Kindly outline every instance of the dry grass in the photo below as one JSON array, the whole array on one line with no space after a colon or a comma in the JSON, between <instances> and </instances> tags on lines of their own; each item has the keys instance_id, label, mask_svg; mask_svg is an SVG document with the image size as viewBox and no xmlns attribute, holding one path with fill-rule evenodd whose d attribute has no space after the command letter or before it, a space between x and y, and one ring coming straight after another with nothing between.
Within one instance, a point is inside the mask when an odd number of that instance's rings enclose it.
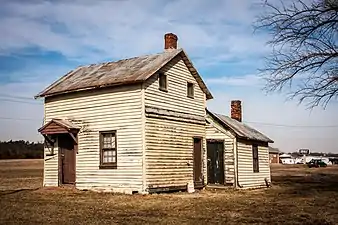
<instances>
[{"instance_id":1,"label":"dry grass","mask_svg":"<svg viewBox=\"0 0 338 225\"><path fill-rule=\"evenodd\" d=\"M192 194L183 193L151 195L144 196L140 195L129 196L77 191L77 190L54 188L39 188L42 182L42 161L32 160L28 161L0 161L0 224L140 224L278 224L338 224L338 218L338 167L318 168L309 169L302 166L272 166L273 187L268 189L237 191L229 190L203 191Z\"/></svg>"}]
</instances>

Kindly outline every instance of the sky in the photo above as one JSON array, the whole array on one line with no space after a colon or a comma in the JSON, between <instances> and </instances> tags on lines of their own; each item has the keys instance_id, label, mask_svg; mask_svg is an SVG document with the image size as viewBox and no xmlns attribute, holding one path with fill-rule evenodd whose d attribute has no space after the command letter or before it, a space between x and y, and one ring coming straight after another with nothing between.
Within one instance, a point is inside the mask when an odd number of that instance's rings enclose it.
<instances>
[{"instance_id":1,"label":"sky","mask_svg":"<svg viewBox=\"0 0 338 225\"><path fill-rule=\"evenodd\" d=\"M155 1L109 0L76 0L70 1L13 0L2 2L0 12L0 140L14 140L23 139L31 141L43 141L37 130L43 123L43 107L42 100L34 100L33 96L64 74L78 66L161 52L163 51L163 35L168 32L173 32L178 36L179 46L185 49L215 98L208 102L208 109L228 116L230 112L230 101L236 99L242 100L244 122L262 132L275 141L274 146L285 152L296 151L301 148L308 148L314 152L338 152L338 101L333 101L325 108L319 107L309 110L306 105L299 105L297 100L287 100L286 91L279 93L267 93L263 91L264 83L258 75L258 69L263 65L264 57L272 51L266 43L270 37L268 33L253 31L252 23L263 10L260 0L195 1L177 0L171 1L161 0Z\"/></svg>"}]
</instances>

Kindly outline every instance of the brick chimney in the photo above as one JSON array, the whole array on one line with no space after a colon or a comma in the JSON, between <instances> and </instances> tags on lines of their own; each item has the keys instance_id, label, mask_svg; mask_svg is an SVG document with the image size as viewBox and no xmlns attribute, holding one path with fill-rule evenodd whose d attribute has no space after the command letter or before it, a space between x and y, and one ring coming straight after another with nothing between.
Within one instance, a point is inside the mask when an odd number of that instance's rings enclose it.
<instances>
[{"instance_id":1,"label":"brick chimney","mask_svg":"<svg viewBox=\"0 0 338 225\"><path fill-rule=\"evenodd\" d=\"M177 49L177 42L178 38L175 34L171 33L166 33L164 36L165 44L164 49Z\"/></svg>"},{"instance_id":2,"label":"brick chimney","mask_svg":"<svg viewBox=\"0 0 338 225\"><path fill-rule=\"evenodd\" d=\"M239 100L232 100L231 103L231 118L236 120L240 122L242 122L242 112L241 101Z\"/></svg>"}]
</instances>

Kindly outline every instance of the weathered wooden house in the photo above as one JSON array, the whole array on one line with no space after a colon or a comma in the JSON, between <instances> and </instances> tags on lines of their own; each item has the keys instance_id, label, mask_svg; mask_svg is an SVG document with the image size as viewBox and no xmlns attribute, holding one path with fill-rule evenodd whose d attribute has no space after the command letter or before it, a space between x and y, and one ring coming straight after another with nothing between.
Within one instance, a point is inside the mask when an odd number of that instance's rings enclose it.
<instances>
[{"instance_id":1,"label":"weathered wooden house","mask_svg":"<svg viewBox=\"0 0 338 225\"><path fill-rule=\"evenodd\" d=\"M46 143L44 161L44 186L74 185L78 189L86 189L130 193L148 193L156 191L175 189L187 189L187 185L192 185L196 188L202 187L206 181L206 126L205 115L206 101L212 98L211 94L197 71L183 49L177 49L177 36L171 33L165 35L165 51L159 54L137 57L123 60L80 67L66 74L37 95L36 98L44 98L44 126L38 130L45 137Z\"/></svg>"},{"instance_id":2,"label":"weathered wooden house","mask_svg":"<svg viewBox=\"0 0 338 225\"><path fill-rule=\"evenodd\" d=\"M227 185L239 188L254 188L267 186L271 181L269 162L269 155L268 144L274 142L258 131L243 123L242 122L242 111L241 100L231 101L231 117L226 116L211 112L207 110L206 118L207 122L206 134L207 140L207 161L208 185L216 185L220 186Z\"/></svg>"}]
</instances>

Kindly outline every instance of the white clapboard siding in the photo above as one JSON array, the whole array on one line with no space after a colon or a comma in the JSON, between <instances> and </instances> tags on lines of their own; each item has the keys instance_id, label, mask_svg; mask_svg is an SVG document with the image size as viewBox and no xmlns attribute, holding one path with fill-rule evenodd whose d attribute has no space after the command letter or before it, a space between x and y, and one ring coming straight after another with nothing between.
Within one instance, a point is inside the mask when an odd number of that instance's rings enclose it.
<instances>
[{"instance_id":1,"label":"white clapboard siding","mask_svg":"<svg viewBox=\"0 0 338 225\"><path fill-rule=\"evenodd\" d=\"M146 171L147 185L151 187L160 187L183 186L190 182L193 182L193 137L203 137L202 159L206 158L205 143L205 126L178 121L167 120L156 118L146 118Z\"/></svg>"},{"instance_id":2,"label":"white clapboard siding","mask_svg":"<svg viewBox=\"0 0 338 225\"><path fill-rule=\"evenodd\" d=\"M81 92L53 97L47 98L45 102L45 121L48 122L53 118L62 119L68 119L81 126L81 129L78 135L78 153L76 156L76 187L80 189L92 189L121 192L142 191L142 116L141 85L119 87L102 89L98 89L94 91ZM116 130L117 134L117 169L99 169L99 131L108 131L111 130ZM57 163L53 161L45 161L45 184L54 179L55 174L57 170Z\"/></svg>"},{"instance_id":3,"label":"white clapboard siding","mask_svg":"<svg viewBox=\"0 0 338 225\"><path fill-rule=\"evenodd\" d=\"M179 56L178 56L160 70L162 72L167 75L168 87L168 91L166 92L159 90L158 76L156 75L147 80L146 84L145 97L145 105L148 106L188 113L196 115L205 115L205 93L201 89L198 84L196 80L191 74L184 62ZM187 97L187 82L190 82L194 84L194 98Z\"/></svg>"},{"instance_id":4,"label":"white clapboard siding","mask_svg":"<svg viewBox=\"0 0 338 225\"><path fill-rule=\"evenodd\" d=\"M203 139L202 157L202 163L204 179L206 179L206 156L205 125L194 124L187 122L169 120L162 118L150 118L146 117L146 131L146 178L148 186L156 187L181 186L193 181L193 137L200 137ZM166 92L159 90L158 74L150 78L145 84L145 107L152 107L205 117L205 113L206 99L205 95L183 61L179 55L160 70L160 71L167 75L168 87L168 91ZM194 98L187 97L187 82L194 83Z\"/></svg>"},{"instance_id":5,"label":"white clapboard siding","mask_svg":"<svg viewBox=\"0 0 338 225\"><path fill-rule=\"evenodd\" d=\"M46 186L58 186L58 142L56 138L56 142L55 142L53 147L45 147L44 150L44 170L43 185Z\"/></svg>"},{"instance_id":6,"label":"white clapboard siding","mask_svg":"<svg viewBox=\"0 0 338 225\"><path fill-rule=\"evenodd\" d=\"M235 180L235 176L234 157L234 140L235 136L229 131L225 129L216 122L208 115L207 116L207 121L208 121L206 129L206 136L207 140L210 139L216 139L220 140L224 142L224 171L225 183L228 184L234 184Z\"/></svg>"},{"instance_id":7,"label":"white clapboard siding","mask_svg":"<svg viewBox=\"0 0 338 225\"><path fill-rule=\"evenodd\" d=\"M258 146L259 166L259 172L253 172L253 163L252 148L252 144L248 141L242 142L244 141L237 141L238 147L238 184L244 188L250 188L261 187L266 186L265 181L265 177L271 182L270 172L269 159L268 146Z\"/></svg>"}]
</instances>

